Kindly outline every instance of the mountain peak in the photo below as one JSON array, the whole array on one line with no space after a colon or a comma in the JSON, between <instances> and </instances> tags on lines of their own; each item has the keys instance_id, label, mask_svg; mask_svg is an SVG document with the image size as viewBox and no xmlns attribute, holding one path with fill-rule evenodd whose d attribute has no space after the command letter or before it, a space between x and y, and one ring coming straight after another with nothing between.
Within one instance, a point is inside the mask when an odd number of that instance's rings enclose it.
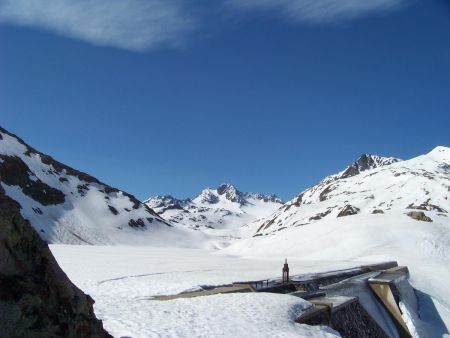
<instances>
[{"instance_id":1,"label":"mountain peak","mask_svg":"<svg viewBox=\"0 0 450 338\"><path fill-rule=\"evenodd\" d=\"M201 203L214 204L218 203L219 199L214 190L210 188L205 188L207 189L202 190L202 192L194 199L197 200Z\"/></svg>"},{"instance_id":2,"label":"mountain peak","mask_svg":"<svg viewBox=\"0 0 450 338\"><path fill-rule=\"evenodd\" d=\"M221 195L229 191L234 192L238 191L237 190L235 186L229 183L224 183L220 185L219 185L216 190Z\"/></svg>"},{"instance_id":3,"label":"mountain peak","mask_svg":"<svg viewBox=\"0 0 450 338\"><path fill-rule=\"evenodd\" d=\"M221 184L217 189L217 193L224 196L228 201L239 203L240 205L244 205L248 203L247 202L243 196L244 195L231 184L225 183L226 184Z\"/></svg>"},{"instance_id":4,"label":"mountain peak","mask_svg":"<svg viewBox=\"0 0 450 338\"><path fill-rule=\"evenodd\" d=\"M160 208L183 209L183 204L184 204L189 200L180 200L170 195L156 195L143 202L144 203L148 206L153 209L156 208Z\"/></svg>"},{"instance_id":5,"label":"mountain peak","mask_svg":"<svg viewBox=\"0 0 450 338\"><path fill-rule=\"evenodd\" d=\"M386 157L365 153L360 156L359 158L349 165L342 171L336 174L331 175L324 178L319 184L320 185L324 186L336 181L337 180L349 178L357 175L367 170L373 169L389 165L403 160L397 158L391 157Z\"/></svg>"},{"instance_id":6,"label":"mountain peak","mask_svg":"<svg viewBox=\"0 0 450 338\"><path fill-rule=\"evenodd\" d=\"M384 157L377 155L369 154L365 153L367 154L362 154L359 158L345 169L340 178L346 178L354 176L364 171L375 168L388 165L402 160L392 157Z\"/></svg>"},{"instance_id":7,"label":"mountain peak","mask_svg":"<svg viewBox=\"0 0 450 338\"><path fill-rule=\"evenodd\" d=\"M335 175L330 176L324 180L327 182L332 181L339 179L348 178L359 174L364 171L388 165L401 161L402 160L397 158L391 157L385 157L366 153L361 155L358 159L348 166L341 172Z\"/></svg>"},{"instance_id":8,"label":"mountain peak","mask_svg":"<svg viewBox=\"0 0 450 338\"><path fill-rule=\"evenodd\" d=\"M441 146L437 146L431 151L426 155L429 156L436 160L450 164L450 149L449 147Z\"/></svg>"}]
</instances>

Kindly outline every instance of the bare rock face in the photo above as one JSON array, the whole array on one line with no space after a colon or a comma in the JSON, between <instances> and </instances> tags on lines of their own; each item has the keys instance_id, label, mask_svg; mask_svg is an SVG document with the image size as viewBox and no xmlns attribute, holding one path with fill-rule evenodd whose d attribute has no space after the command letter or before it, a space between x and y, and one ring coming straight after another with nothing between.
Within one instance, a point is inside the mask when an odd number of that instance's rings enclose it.
<instances>
[{"instance_id":1,"label":"bare rock face","mask_svg":"<svg viewBox=\"0 0 450 338\"><path fill-rule=\"evenodd\" d=\"M341 174L340 178L346 178L354 176L359 174L362 172L367 170L384 166L401 161L400 159L392 158L393 157L388 158L380 156L368 154L364 154L360 156L361 157L345 169L345 171Z\"/></svg>"},{"instance_id":2,"label":"bare rock face","mask_svg":"<svg viewBox=\"0 0 450 338\"><path fill-rule=\"evenodd\" d=\"M359 211L360 209L351 205L346 205L339 213L337 216L338 217L343 217L352 215L356 215Z\"/></svg>"},{"instance_id":3,"label":"bare rock face","mask_svg":"<svg viewBox=\"0 0 450 338\"><path fill-rule=\"evenodd\" d=\"M19 157L13 156L6 156L0 155L1 164L0 165L0 174L1 180L8 185L12 185L19 186L22 190L24 194L45 206L50 205L54 205L64 203L65 197L61 191L51 187L40 180L32 173L27 166Z\"/></svg>"},{"instance_id":4,"label":"bare rock face","mask_svg":"<svg viewBox=\"0 0 450 338\"><path fill-rule=\"evenodd\" d=\"M430 222L432 222L432 220L430 217L426 216L424 212L420 211L412 211L405 214L412 218L419 221Z\"/></svg>"},{"instance_id":5,"label":"bare rock face","mask_svg":"<svg viewBox=\"0 0 450 338\"><path fill-rule=\"evenodd\" d=\"M28 221L21 216L19 204L7 196L0 184L0 333L1 337L112 337L103 329L102 322L95 317L93 310L94 301L75 286L57 264L48 247L40 238Z\"/></svg>"}]
</instances>

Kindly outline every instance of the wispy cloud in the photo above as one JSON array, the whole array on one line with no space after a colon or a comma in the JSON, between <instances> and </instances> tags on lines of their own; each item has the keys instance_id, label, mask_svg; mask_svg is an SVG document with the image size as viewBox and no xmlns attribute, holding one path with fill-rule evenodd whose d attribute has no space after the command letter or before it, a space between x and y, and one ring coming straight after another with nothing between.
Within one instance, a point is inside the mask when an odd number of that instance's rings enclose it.
<instances>
[{"instance_id":1,"label":"wispy cloud","mask_svg":"<svg viewBox=\"0 0 450 338\"><path fill-rule=\"evenodd\" d=\"M355 18L373 12L392 10L405 2L407 0L226 0L227 5L234 7L232 8L251 10L279 10L290 19L296 21L301 21L313 23L322 23L338 21Z\"/></svg>"},{"instance_id":2,"label":"wispy cloud","mask_svg":"<svg viewBox=\"0 0 450 338\"><path fill-rule=\"evenodd\" d=\"M43 29L65 36L86 41L95 45L110 46L137 51L151 50L163 46L179 46L184 43L189 33L193 31L202 19L191 15L193 5L200 5L201 1L197 0L0 0L0 23L6 23ZM203 6L201 13L208 15L208 10L224 4L229 7L240 10L277 10L293 21L299 21L317 23L324 23L354 18L373 12L388 11L410 0L213 0Z\"/></svg>"},{"instance_id":3,"label":"wispy cloud","mask_svg":"<svg viewBox=\"0 0 450 338\"><path fill-rule=\"evenodd\" d=\"M177 46L183 43L185 36L195 27L195 21L188 13L184 6L187 1L179 0L0 0L0 22L4 22L24 26L38 27L55 32L61 35L83 40L96 45L111 46L138 51L147 50L163 46Z\"/></svg>"}]
</instances>

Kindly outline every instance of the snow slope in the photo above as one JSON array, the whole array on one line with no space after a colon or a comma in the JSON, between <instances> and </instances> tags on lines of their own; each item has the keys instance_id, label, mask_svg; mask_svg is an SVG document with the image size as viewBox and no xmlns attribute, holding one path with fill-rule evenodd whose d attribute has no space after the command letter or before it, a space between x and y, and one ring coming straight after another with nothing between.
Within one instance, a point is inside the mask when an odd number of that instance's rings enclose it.
<instances>
[{"instance_id":1,"label":"snow slope","mask_svg":"<svg viewBox=\"0 0 450 338\"><path fill-rule=\"evenodd\" d=\"M309 188L264 220L250 224L248 227L253 236L236 242L229 247L223 250L224 254L243 256L267 257L272 255L302 258L306 260L335 260L339 261L396 260L401 264L408 265L411 271L411 283L423 293L422 303L431 303L443 319L448 331L450 327L450 292L448 287L450 278L450 221L448 212L450 211L450 149L445 147L437 147L429 153L409 160L396 162L360 172L352 176L344 177L327 178L314 187ZM417 220L406 215L411 212L422 213L433 222ZM424 315L430 323L440 320L428 312Z\"/></svg>"},{"instance_id":2,"label":"snow slope","mask_svg":"<svg viewBox=\"0 0 450 338\"><path fill-rule=\"evenodd\" d=\"M134 196L103 183L89 175L69 167L34 149L14 135L0 128L0 181L7 194L21 205L21 214L28 219L44 240L51 243L86 244L123 244L197 246L203 239L200 235L180 229L174 229L171 224L158 215L153 210L137 200Z\"/></svg>"},{"instance_id":3,"label":"snow slope","mask_svg":"<svg viewBox=\"0 0 450 338\"><path fill-rule=\"evenodd\" d=\"M223 184L215 189L208 188L203 190L198 196L192 199L179 200L169 195L163 196L155 196L143 202L173 224L192 229L200 230L219 239L216 242L223 240L222 246L226 246L227 241L241 237L240 230L243 225L266 217L283 205L282 200L275 195L265 195L254 193L242 192L238 190L231 184Z\"/></svg>"}]
</instances>

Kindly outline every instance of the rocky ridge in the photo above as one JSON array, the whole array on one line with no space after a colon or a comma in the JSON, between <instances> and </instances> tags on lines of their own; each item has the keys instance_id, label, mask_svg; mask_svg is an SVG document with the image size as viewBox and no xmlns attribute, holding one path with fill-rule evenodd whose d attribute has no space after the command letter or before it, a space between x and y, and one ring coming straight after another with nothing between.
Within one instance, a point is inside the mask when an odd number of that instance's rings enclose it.
<instances>
[{"instance_id":1,"label":"rocky ridge","mask_svg":"<svg viewBox=\"0 0 450 338\"><path fill-rule=\"evenodd\" d=\"M102 182L90 175L70 167L35 149L13 134L0 127L0 181L5 193L20 205L22 215L28 219L44 240L50 243L85 244L113 244L120 241L121 233L125 236L129 233L152 228L166 228L172 225L162 218L150 208L128 193L113 187Z\"/></svg>"}]
</instances>

